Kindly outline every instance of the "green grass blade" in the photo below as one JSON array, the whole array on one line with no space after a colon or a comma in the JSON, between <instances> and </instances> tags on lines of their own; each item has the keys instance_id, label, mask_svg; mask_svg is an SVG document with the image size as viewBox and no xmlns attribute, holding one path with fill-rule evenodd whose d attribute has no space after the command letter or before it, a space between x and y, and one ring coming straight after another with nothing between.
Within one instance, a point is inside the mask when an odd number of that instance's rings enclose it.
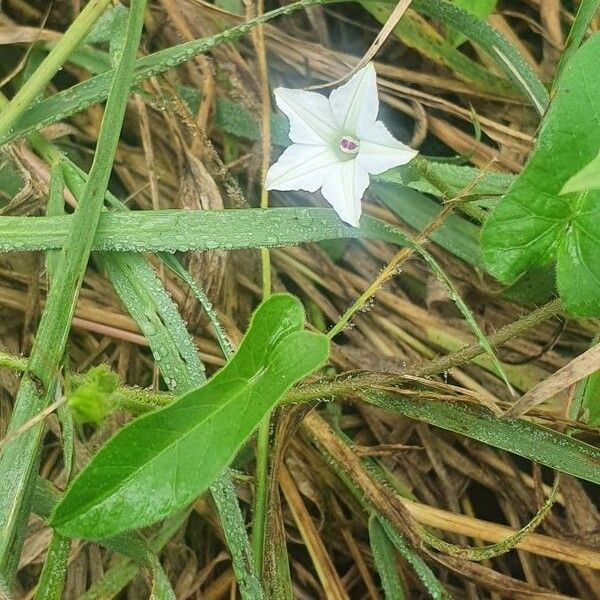
<instances>
[{"instance_id":1,"label":"green grass blade","mask_svg":"<svg viewBox=\"0 0 600 600\"><path fill-rule=\"evenodd\" d=\"M540 115L544 114L549 102L549 95L544 85L510 42L494 28L486 22L458 6L446 0L414 0L412 5L415 10L440 21L459 30L489 54L489 55L514 83L515 87L521 91L525 97L529 99Z\"/></svg>"},{"instance_id":2,"label":"green grass blade","mask_svg":"<svg viewBox=\"0 0 600 600\"><path fill-rule=\"evenodd\" d=\"M360 229L344 225L331 210L315 208L265 209L217 211L179 211L175 210L134 212L102 215L96 242L100 250L171 252L186 250L229 249L284 246L330 239L351 238L377 239L412 248L427 262L435 276L440 280L474 332L482 347L491 357L498 373L508 386L508 378L473 316L448 278L431 255L409 237L393 227L371 217L363 217ZM59 247L70 217L40 218L33 221L26 217L0 217L0 250L38 250ZM37 224L36 235L31 234Z\"/></svg>"},{"instance_id":3,"label":"green grass blade","mask_svg":"<svg viewBox=\"0 0 600 600\"><path fill-rule=\"evenodd\" d=\"M8 105L4 107L0 113L0 136L8 133L21 115L44 89L53 77L67 60L69 56L85 37L106 8L111 0L91 0L74 21L69 28L40 65L13 97Z\"/></svg>"},{"instance_id":4,"label":"green grass blade","mask_svg":"<svg viewBox=\"0 0 600 600\"><path fill-rule=\"evenodd\" d=\"M344 225L330 208L271 208L267 209L134 211L114 213L102 213L92 248L98 251L141 252L174 252L196 250L233 249L286 246L332 239L374 239L412 247L412 239L380 220L365 215L361 220L361 228L354 228ZM73 216L58 217L16 217L0 216L0 252L36 251L61 248L65 243Z\"/></svg>"},{"instance_id":5,"label":"green grass blade","mask_svg":"<svg viewBox=\"0 0 600 600\"><path fill-rule=\"evenodd\" d=\"M441 428L446 429L537 462L557 470L600 485L600 449L568 436L522 419L513 420L493 417L484 407L470 403L439 401L410 398L382 394L372 391L361 395L367 402L414 419L421 420Z\"/></svg>"},{"instance_id":6,"label":"green grass blade","mask_svg":"<svg viewBox=\"0 0 600 600\"><path fill-rule=\"evenodd\" d=\"M376 568L380 577L386 600L405 600L405 595L396 560L394 547L383 529L377 516L372 515L369 520L368 524L369 536L369 541Z\"/></svg>"},{"instance_id":7,"label":"green grass blade","mask_svg":"<svg viewBox=\"0 0 600 600\"><path fill-rule=\"evenodd\" d=\"M114 71L107 71L38 103L23 114L9 131L0 132L0 145L14 139L22 137L46 125L59 121L96 103L103 101L107 96ZM280 16L289 14L297 10L314 5L336 2L346 2L350 0L301 0L274 10L210 37L192 41L145 56L137 61L133 79L134 83L138 83L146 79L175 67L199 54L205 53L222 43L229 42L244 35L258 25Z\"/></svg>"},{"instance_id":8,"label":"green grass blade","mask_svg":"<svg viewBox=\"0 0 600 600\"><path fill-rule=\"evenodd\" d=\"M388 522L382 517L379 517L379 522L383 530L403 557L410 565L427 590L430 596L434 600L452 600L450 593L442 586L426 563L406 542L398 531Z\"/></svg>"},{"instance_id":9,"label":"green grass blade","mask_svg":"<svg viewBox=\"0 0 600 600\"><path fill-rule=\"evenodd\" d=\"M191 275L175 257L169 254L161 253L159 256L162 262L176 275L187 284L204 310L215 331L217 340L224 355L227 360L233 355L233 347L218 319L216 311L206 294L197 284Z\"/></svg>"},{"instance_id":10,"label":"green grass blade","mask_svg":"<svg viewBox=\"0 0 600 600\"><path fill-rule=\"evenodd\" d=\"M468 81L475 87L489 94L494 94L505 97L513 97L517 94L512 83L491 72L461 52L429 26L423 27L422 20L416 15L406 12L394 28L394 32L401 41L408 46L414 48L425 56L439 64L445 65L464 81ZM387 21L396 3L388 0L359 0L360 4L382 24ZM413 0L411 7L419 10L420 4Z\"/></svg>"},{"instance_id":11,"label":"green grass blade","mask_svg":"<svg viewBox=\"0 0 600 600\"><path fill-rule=\"evenodd\" d=\"M63 197L64 179L61 166L58 162L51 166L50 178L49 195L46 214L49 216L59 216L64 215L64 201ZM46 268L48 276L50 280L54 277L60 255L60 251L53 250L46 253Z\"/></svg>"},{"instance_id":12,"label":"green grass blade","mask_svg":"<svg viewBox=\"0 0 600 600\"><path fill-rule=\"evenodd\" d=\"M64 354L71 321L100 215L124 116L135 60L143 25L146 0L134 0L130 12L127 41L112 82L88 184L85 189L81 201L72 217L71 228L57 264L54 282L50 289L45 309L41 319L29 362L29 375L24 377L19 388L9 430L20 427L49 403L54 389L54 381ZM42 425L36 425L4 447L0 462L0 576L10 583L16 571L22 541L20 532L28 514L28 505L32 491L32 476L38 463L39 445L43 429Z\"/></svg>"},{"instance_id":13,"label":"green grass blade","mask_svg":"<svg viewBox=\"0 0 600 600\"><path fill-rule=\"evenodd\" d=\"M204 366L173 301L169 296L152 268L141 255L130 253L103 253L101 260L112 284L120 298L148 341L153 353L153 357L170 389L175 393L196 387L205 381Z\"/></svg>"},{"instance_id":14,"label":"green grass blade","mask_svg":"<svg viewBox=\"0 0 600 600\"><path fill-rule=\"evenodd\" d=\"M580 4L574 21L570 31L555 74L552 85L552 89L555 89L566 67L576 52L583 41L590 23L600 7L600 0L582 0Z\"/></svg>"},{"instance_id":15,"label":"green grass blade","mask_svg":"<svg viewBox=\"0 0 600 600\"><path fill-rule=\"evenodd\" d=\"M42 571L39 579L35 596L35 600L61 600L66 579L69 555L71 548L71 540L62 536L58 532L53 532ZM57 411L61 425L61 440L62 444L65 480L69 482L73 463L74 435L74 426L72 414L69 406L62 404ZM63 197L64 181L61 164L55 164L51 169L51 174L49 196L47 207L47 216L64 215L64 202ZM60 256L60 251L54 250L46 252L46 266L49 282L53 279Z\"/></svg>"},{"instance_id":16,"label":"green grass blade","mask_svg":"<svg viewBox=\"0 0 600 600\"><path fill-rule=\"evenodd\" d=\"M56 533L54 533L48 548L47 554L37 588L35 596L35 600L61 600L63 597L63 592L71 545L71 540Z\"/></svg>"},{"instance_id":17,"label":"green grass blade","mask_svg":"<svg viewBox=\"0 0 600 600\"><path fill-rule=\"evenodd\" d=\"M240 509L237 494L231 477L226 470L211 486L210 491L216 505L219 517L231 557L233 567L242 600L263 600L264 596L260 575L253 560L251 544L245 525L243 516Z\"/></svg>"}]
</instances>

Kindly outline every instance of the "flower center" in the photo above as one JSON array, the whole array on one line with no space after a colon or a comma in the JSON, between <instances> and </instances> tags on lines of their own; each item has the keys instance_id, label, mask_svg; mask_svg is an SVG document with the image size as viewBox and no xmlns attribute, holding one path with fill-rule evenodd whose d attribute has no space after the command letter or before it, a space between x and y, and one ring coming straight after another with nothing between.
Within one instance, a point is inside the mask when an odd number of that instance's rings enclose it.
<instances>
[{"instance_id":1,"label":"flower center","mask_svg":"<svg viewBox=\"0 0 600 600\"><path fill-rule=\"evenodd\" d=\"M339 146L340 150L347 154L354 154L358 153L359 149L359 142L356 138L349 136L344 136L340 139Z\"/></svg>"}]
</instances>

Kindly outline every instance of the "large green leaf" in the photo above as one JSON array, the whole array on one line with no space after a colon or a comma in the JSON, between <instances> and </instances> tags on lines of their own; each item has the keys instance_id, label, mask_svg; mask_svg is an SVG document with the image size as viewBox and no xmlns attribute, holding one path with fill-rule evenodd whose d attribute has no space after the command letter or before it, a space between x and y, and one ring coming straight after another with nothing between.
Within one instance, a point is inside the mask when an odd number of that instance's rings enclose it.
<instances>
[{"instance_id":1,"label":"large green leaf","mask_svg":"<svg viewBox=\"0 0 600 600\"><path fill-rule=\"evenodd\" d=\"M172 405L143 417L125 427L103 447L68 489L52 516L51 525L67 536L98 539L154 523L193 499L208 488L245 442L265 415L276 405L279 399L294 383L319 367L328 357L328 343L325 336L303 331L304 312L299 301L290 295L278 294L265 301L255 313L246 336L234 358L205 385L183 396Z\"/></svg>"},{"instance_id":2,"label":"large green leaf","mask_svg":"<svg viewBox=\"0 0 600 600\"><path fill-rule=\"evenodd\" d=\"M482 247L485 262L490 272L502 282L510 283L531 268L557 263L557 281L559 293L570 311L579 316L600 316L600 190L560 195L562 188L569 179L596 156L600 147L600 79L596 73L600 58L600 35L596 34L583 45L565 69L554 99L542 126L536 148L526 167L489 218L483 230Z\"/></svg>"}]
</instances>

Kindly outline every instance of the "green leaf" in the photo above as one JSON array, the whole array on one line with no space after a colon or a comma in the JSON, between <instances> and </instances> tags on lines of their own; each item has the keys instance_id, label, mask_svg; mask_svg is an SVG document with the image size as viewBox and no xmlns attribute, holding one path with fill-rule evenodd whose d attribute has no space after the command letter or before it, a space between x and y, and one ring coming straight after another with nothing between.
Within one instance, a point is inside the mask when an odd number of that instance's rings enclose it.
<instances>
[{"instance_id":1,"label":"green leaf","mask_svg":"<svg viewBox=\"0 0 600 600\"><path fill-rule=\"evenodd\" d=\"M566 182L597 155L600 145L600 79L594 74L600 61L600 34L596 34L582 46L565 69L554 99L542 126L535 151L521 174L486 222L482 237L482 248L485 262L490 273L504 283L511 283L529 269L557 263L557 284L559 293L568 309L578 316L600 316L600 191L560 194Z\"/></svg>"},{"instance_id":2,"label":"green leaf","mask_svg":"<svg viewBox=\"0 0 600 600\"><path fill-rule=\"evenodd\" d=\"M502 296L508 299L523 304L544 304L548 302L556 296L556 270L553 265L529 270L514 282L502 291Z\"/></svg>"},{"instance_id":3,"label":"green leaf","mask_svg":"<svg viewBox=\"0 0 600 600\"><path fill-rule=\"evenodd\" d=\"M596 190L600 189L600 152L595 158L568 180L561 190L561 194L576 192L582 192L588 190Z\"/></svg>"},{"instance_id":4,"label":"green leaf","mask_svg":"<svg viewBox=\"0 0 600 600\"><path fill-rule=\"evenodd\" d=\"M224 98L218 98L216 102L215 111L215 126L225 132L236 137L257 141L261 138L259 120L243 105ZM289 123L286 117L279 113L271 114L270 123L271 140L274 145L283 146L289 146L289 141L288 133L289 129Z\"/></svg>"},{"instance_id":5,"label":"green leaf","mask_svg":"<svg viewBox=\"0 0 600 600\"><path fill-rule=\"evenodd\" d=\"M453 0L454 4L474 15L482 20L486 20L489 16L496 9L497 0ZM452 27L448 27L447 37L449 42L456 47L467 41L468 37L458 30Z\"/></svg>"},{"instance_id":6,"label":"green leaf","mask_svg":"<svg viewBox=\"0 0 600 600\"><path fill-rule=\"evenodd\" d=\"M299 301L290 295L279 294L271 297L258 308L238 352L228 364L205 385L185 395L168 407L145 416L127 426L106 444L69 488L53 515L50 524L64 535L96 539L154 523L204 492L232 459L262 419L294 383L319 367L329 355L326 336L303 331L304 312Z\"/></svg>"},{"instance_id":7,"label":"green leaf","mask_svg":"<svg viewBox=\"0 0 600 600\"><path fill-rule=\"evenodd\" d=\"M571 437L522 419L508 419L495 417L484 407L470 403L410 398L367 391L360 396L368 402L380 407L466 436L492 446L506 450L560 471L600 485L600 449Z\"/></svg>"}]
</instances>

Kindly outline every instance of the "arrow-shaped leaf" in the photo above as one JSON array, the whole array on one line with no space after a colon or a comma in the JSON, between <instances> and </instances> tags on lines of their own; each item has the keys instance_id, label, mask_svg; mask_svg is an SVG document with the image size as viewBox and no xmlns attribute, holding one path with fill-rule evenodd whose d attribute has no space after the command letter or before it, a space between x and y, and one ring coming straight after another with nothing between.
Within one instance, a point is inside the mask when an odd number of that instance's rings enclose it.
<instances>
[{"instance_id":1,"label":"arrow-shaped leaf","mask_svg":"<svg viewBox=\"0 0 600 600\"><path fill-rule=\"evenodd\" d=\"M256 311L244 340L234 358L205 385L183 396L172 405L136 420L117 433L98 453L70 486L54 512L50 524L63 534L73 537L98 539L152 524L192 500L206 490L247 440L259 423L293 384L322 365L329 355L326 336L303 331L304 311L299 301L288 294L278 294L265 301Z\"/></svg>"}]
</instances>

